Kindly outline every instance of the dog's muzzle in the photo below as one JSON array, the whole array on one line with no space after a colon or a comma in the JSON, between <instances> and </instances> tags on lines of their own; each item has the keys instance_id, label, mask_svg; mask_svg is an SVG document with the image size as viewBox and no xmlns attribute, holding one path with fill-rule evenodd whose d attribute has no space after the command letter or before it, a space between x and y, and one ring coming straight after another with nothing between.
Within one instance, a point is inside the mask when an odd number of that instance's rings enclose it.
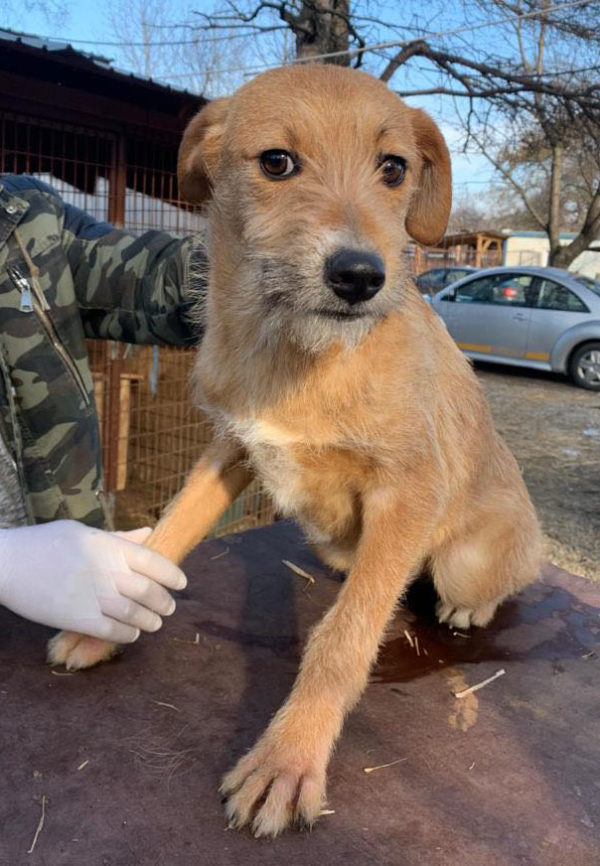
<instances>
[{"instance_id":1,"label":"dog's muzzle","mask_svg":"<svg viewBox=\"0 0 600 866\"><path fill-rule=\"evenodd\" d=\"M343 248L335 253L326 260L325 267L325 280L336 295L350 305L368 301L376 295L384 285L385 279L385 265L379 256L370 252Z\"/></svg>"}]
</instances>

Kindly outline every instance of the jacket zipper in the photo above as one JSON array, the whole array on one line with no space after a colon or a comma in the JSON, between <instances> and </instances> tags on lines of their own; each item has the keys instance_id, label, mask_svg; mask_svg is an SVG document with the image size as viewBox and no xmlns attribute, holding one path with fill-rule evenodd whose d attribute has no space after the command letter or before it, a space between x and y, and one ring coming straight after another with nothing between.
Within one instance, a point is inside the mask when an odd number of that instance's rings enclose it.
<instances>
[{"instance_id":1,"label":"jacket zipper","mask_svg":"<svg viewBox=\"0 0 600 866\"><path fill-rule=\"evenodd\" d=\"M24 313L35 312L42 324L46 333L70 374L75 382L86 405L90 406L91 402L82 377L74 361L60 340L54 324L46 313L50 306L36 279L30 283L16 268L8 267L9 275L21 294L19 310Z\"/></svg>"}]
</instances>

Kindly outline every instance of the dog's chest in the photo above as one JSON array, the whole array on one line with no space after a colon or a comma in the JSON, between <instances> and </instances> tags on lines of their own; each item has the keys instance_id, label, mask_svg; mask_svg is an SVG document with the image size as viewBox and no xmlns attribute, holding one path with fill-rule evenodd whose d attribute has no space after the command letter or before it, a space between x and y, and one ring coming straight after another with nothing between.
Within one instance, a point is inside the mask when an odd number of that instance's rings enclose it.
<instances>
[{"instance_id":1,"label":"dog's chest","mask_svg":"<svg viewBox=\"0 0 600 866\"><path fill-rule=\"evenodd\" d=\"M254 469L279 510L284 514L296 518L313 543L323 543L339 541L356 532L361 520L360 491L360 461L338 443L308 440L306 436L260 420L229 422L228 427L244 444Z\"/></svg>"},{"instance_id":2,"label":"dog's chest","mask_svg":"<svg viewBox=\"0 0 600 866\"><path fill-rule=\"evenodd\" d=\"M300 438L272 424L259 420L230 421L229 428L243 443L248 452L251 464L279 509L287 515L295 515L309 504L304 490L303 475L298 459L297 451L301 443Z\"/></svg>"}]
</instances>

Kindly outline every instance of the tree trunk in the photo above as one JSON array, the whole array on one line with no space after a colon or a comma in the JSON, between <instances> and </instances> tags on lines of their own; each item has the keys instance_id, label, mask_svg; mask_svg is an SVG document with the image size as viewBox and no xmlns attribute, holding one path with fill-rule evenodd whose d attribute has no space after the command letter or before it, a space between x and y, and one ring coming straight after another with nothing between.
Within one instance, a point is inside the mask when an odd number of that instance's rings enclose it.
<instances>
[{"instance_id":1,"label":"tree trunk","mask_svg":"<svg viewBox=\"0 0 600 866\"><path fill-rule=\"evenodd\" d=\"M303 4L302 11L299 16L299 21L302 25L302 30L296 30L296 57L308 59L329 53L348 50L349 44L349 30L348 26L349 10L349 0L314 0L314 5ZM347 54L325 59L324 62L347 66L351 62Z\"/></svg>"},{"instance_id":2,"label":"tree trunk","mask_svg":"<svg viewBox=\"0 0 600 866\"><path fill-rule=\"evenodd\" d=\"M585 223L579 234L567 245L560 247L554 256L551 257L549 264L555 267L567 268L581 253L590 248L594 242L600 240L600 191L599 191L591 206Z\"/></svg>"},{"instance_id":3,"label":"tree trunk","mask_svg":"<svg viewBox=\"0 0 600 866\"><path fill-rule=\"evenodd\" d=\"M549 265L557 267L566 268L583 252L591 247L594 242L600 240L600 180L597 185L585 218L583 226L575 238L568 245L552 247L552 238L549 233L551 248L549 259Z\"/></svg>"},{"instance_id":4,"label":"tree trunk","mask_svg":"<svg viewBox=\"0 0 600 866\"><path fill-rule=\"evenodd\" d=\"M553 264L556 256L560 254L561 193L562 175L563 167L564 147L561 142L554 142L552 148L549 211L548 232L550 248L549 259L549 264Z\"/></svg>"}]
</instances>

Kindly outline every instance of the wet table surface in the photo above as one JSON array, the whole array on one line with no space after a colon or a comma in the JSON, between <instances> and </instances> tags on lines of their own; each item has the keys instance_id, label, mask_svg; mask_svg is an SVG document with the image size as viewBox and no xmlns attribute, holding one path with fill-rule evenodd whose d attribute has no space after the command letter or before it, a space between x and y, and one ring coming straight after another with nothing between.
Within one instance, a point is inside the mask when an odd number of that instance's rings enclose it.
<instances>
[{"instance_id":1,"label":"wet table surface","mask_svg":"<svg viewBox=\"0 0 600 866\"><path fill-rule=\"evenodd\" d=\"M409 600L420 613L399 610L363 700L348 719L329 772L329 813L310 833L291 832L273 841L227 830L217 790L221 774L253 743L292 685L306 632L335 598L340 579L318 563L293 524L282 524L203 544L186 561L190 581L174 615L158 635L144 637L113 662L73 675L44 665L44 646L49 630L0 613L0 866L27 864L50 866L209 866L394 864L590 866L600 865L600 587L548 566L539 582L503 606L490 628L465 636L431 622L427 587ZM454 693L491 676L501 668L506 674L461 700ZM314 586L287 567L286 558L315 577ZM45 801L45 818L33 851L29 853ZM395 762L367 774L363 768Z\"/></svg>"}]
</instances>

